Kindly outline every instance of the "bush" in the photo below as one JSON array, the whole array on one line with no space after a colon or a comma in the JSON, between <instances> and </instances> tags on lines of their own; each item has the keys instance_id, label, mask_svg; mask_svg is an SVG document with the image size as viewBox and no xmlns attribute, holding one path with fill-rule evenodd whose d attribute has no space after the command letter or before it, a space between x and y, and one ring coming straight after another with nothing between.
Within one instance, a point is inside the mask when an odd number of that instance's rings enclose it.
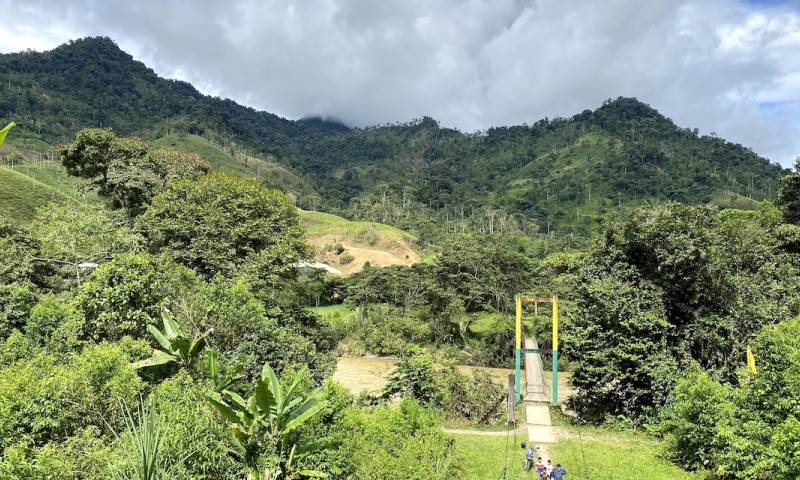
<instances>
[{"instance_id":1,"label":"bush","mask_svg":"<svg viewBox=\"0 0 800 480\"><path fill-rule=\"evenodd\" d=\"M715 446L710 440L714 437L717 426L720 422L727 422L732 418L733 408L731 401L731 389L721 384L696 366L682 376L670 396L667 404L658 417L660 421L656 429L665 438L665 447L670 459L685 468L692 470L705 469L713 464L714 450Z\"/></svg>"},{"instance_id":2,"label":"bush","mask_svg":"<svg viewBox=\"0 0 800 480\"><path fill-rule=\"evenodd\" d=\"M234 446L230 442L231 435L225 423L221 421L205 398L210 386L195 381L185 372L180 372L176 376L165 381L156 387L149 398L153 409L168 425L162 443L162 450L169 465L180 465L172 473L173 478L191 478L197 480L213 480L225 478L236 478L242 468L229 453ZM189 461L179 462L188 457Z\"/></svg>"},{"instance_id":3,"label":"bush","mask_svg":"<svg viewBox=\"0 0 800 480\"><path fill-rule=\"evenodd\" d=\"M158 257L147 254L120 255L113 260L100 266L89 281L79 289L76 299L76 306L86 321L84 336L95 341L104 340L117 340L126 334L140 339L147 337L146 324L156 323L160 317L161 309L174 300L198 288L201 283L200 279L190 270Z\"/></svg>"},{"instance_id":4,"label":"bush","mask_svg":"<svg viewBox=\"0 0 800 480\"><path fill-rule=\"evenodd\" d=\"M348 253L346 253L340 256L340 262L343 266L344 265L351 263L355 260L355 258L352 254Z\"/></svg>"},{"instance_id":5,"label":"bush","mask_svg":"<svg viewBox=\"0 0 800 480\"><path fill-rule=\"evenodd\" d=\"M403 354L411 344L423 344L431 342L431 329L428 323L397 309L379 305L362 309L362 315L353 321L351 329L351 335L347 338L352 347L358 351L367 352L379 355L398 355Z\"/></svg>"},{"instance_id":6,"label":"bush","mask_svg":"<svg viewBox=\"0 0 800 480\"><path fill-rule=\"evenodd\" d=\"M63 359L53 355L41 353L0 370L0 436L0 447L6 447L22 441L28 441L35 445L42 445L54 441L62 441L83 428L93 425L105 429L109 425L116 426L122 421L118 401L132 402L143 388L142 383L130 365L131 357L127 351L134 346L122 344L100 344L87 347L81 352Z\"/></svg>"},{"instance_id":7,"label":"bush","mask_svg":"<svg viewBox=\"0 0 800 480\"><path fill-rule=\"evenodd\" d=\"M761 478L793 480L800 474L800 449L798 442L800 438L800 401L800 345L796 342L800 335L800 317L765 327L752 343L757 369L756 373L741 369L738 387L730 388L721 386L704 373L695 371L677 384L657 429L665 435L669 455L687 467L707 470L715 479L730 480Z\"/></svg>"},{"instance_id":8,"label":"bush","mask_svg":"<svg viewBox=\"0 0 800 480\"><path fill-rule=\"evenodd\" d=\"M469 354L467 360L469 364L476 365L494 367L506 367L514 355L514 338L515 332L513 323L506 318L502 317L495 320L489 329L476 338L470 338L466 343L466 349Z\"/></svg>"},{"instance_id":9,"label":"bush","mask_svg":"<svg viewBox=\"0 0 800 480\"><path fill-rule=\"evenodd\" d=\"M344 246L340 243L336 243L334 247L334 251L336 255L341 255L345 250Z\"/></svg>"},{"instance_id":10,"label":"bush","mask_svg":"<svg viewBox=\"0 0 800 480\"><path fill-rule=\"evenodd\" d=\"M191 268L210 279L218 273L228 276L235 275L244 264L256 258L265 256L271 260L273 267L284 268L306 256L309 250L304 242L297 211L291 201L281 192L267 188L257 182L222 173L214 173L197 178L176 180L155 196L147 210L139 219L139 225L145 233L151 250L169 254L176 262Z\"/></svg>"},{"instance_id":11,"label":"bush","mask_svg":"<svg viewBox=\"0 0 800 480\"><path fill-rule=\"evenodd\" d=\"M66 353L80 348L82 342L78 339L83 337L84 320L73 304L66 302L63 298L49 294L41 297L39 301L32 309L25 328L26 335L30 340L52 352Z\"/></svg>"},{"instance_id":12,"label":"bush","mask_svg":"<svg viewBox=\"0 0 800 480\"><path fill-rule=\"evenodd\" d=\"M441 480L453 478L455 471L455 454L453 444L442 430L440 417L432 410L423 407L414 400L406 399L395 407L380 407L368 412L350 408L338 426L336 434L340 439L339 444L350 460L351 475L347 477L356 480Z\"/></svg>"},{"instance_id":13,"label":"bush","mask_svg":"<svg viewBox=\"0 0 800 480\"><path fill-rule=\"evenodd\" d=\"M20 284L11 284L7 285L0 285L0 339L7 338L14 329L22 329L26 322L28 316L36 301L36 295L29 286Z\"/></svg>"},{"instance_id":14,"label":"bush","mask_svg":"<svg viewBox=\"0 0 800 480\"><path fill-rule=\"evenodd\" d=\"M486 421L498 414L503 404L504 389L485 375L475 371L469 375L463 374L453 365L435 367L429 354L410 356L402 360L390 374L381 396L386 400L396 397L412 398L422 404L436 409L452 419L465 419L481 422Z\"/></svg>"}]
</instances>

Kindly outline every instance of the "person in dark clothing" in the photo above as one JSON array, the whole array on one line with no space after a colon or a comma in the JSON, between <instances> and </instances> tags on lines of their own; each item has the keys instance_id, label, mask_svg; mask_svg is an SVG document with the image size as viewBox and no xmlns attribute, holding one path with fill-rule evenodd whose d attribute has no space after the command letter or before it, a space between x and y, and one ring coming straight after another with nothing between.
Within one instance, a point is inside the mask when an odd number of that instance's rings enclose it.
<instances>
[{"instance_id":1,"label":"person in dark clothing","mask_svg":"<svg viewBox=\"0 0 800 480\"><path fill-rule=\"evenodd\" d=\"M561 465L562 464L557 464L553 471L551 475L551 479L554 480L562 480L564 476L567 472L566 471Z\"/></svg>"}]
</instances>

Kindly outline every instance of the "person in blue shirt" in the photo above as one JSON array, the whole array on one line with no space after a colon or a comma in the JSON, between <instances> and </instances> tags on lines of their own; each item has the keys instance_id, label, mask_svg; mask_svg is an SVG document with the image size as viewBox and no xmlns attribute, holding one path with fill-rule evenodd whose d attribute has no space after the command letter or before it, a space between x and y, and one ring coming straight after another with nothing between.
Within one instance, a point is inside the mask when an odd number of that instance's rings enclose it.
<instances>
[{"instance_id":1,"label":"person in blue shirt","mask_svg":"<svg viewBox=\"0 0 800 480\"><path fill-rule=\"evenodd\" d=\"M533 464L533 460L535 449L529 446L526 449L526 455L525 470L528 471L530 470Z\"/></svg>"},{"instance_id":2,"label":"person in blue shirt","mask_svg":"<svg viewBox=\"0 0 800 480\"><path fill-rule=\"evenodd\" d=\"M553 470L551 476L552 480L562 480L564 476L567 472L566 471L561 465L562 464L557 464L555 468Z\"/></svg>"}]
</instances>

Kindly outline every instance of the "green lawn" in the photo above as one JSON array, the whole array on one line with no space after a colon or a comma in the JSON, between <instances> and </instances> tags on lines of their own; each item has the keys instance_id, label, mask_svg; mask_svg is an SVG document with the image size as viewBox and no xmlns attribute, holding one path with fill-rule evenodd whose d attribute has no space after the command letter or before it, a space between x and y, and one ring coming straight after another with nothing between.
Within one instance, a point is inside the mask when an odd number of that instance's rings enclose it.
<instances>
[{"instance_id":1,"label":"green lawn","mask_svg":"<svg viewBox=\"0 0 800 480\"><path fill-rule=\"evenodd\" d=\"M461 472L456 478L467 480L483 480L498 479L507 465L508 480L522 478L533 478L533 475L527 476L523 470L524 453L519 444L526 439L518 435L515 445L513 433L507 436L486 436L453 434Z\"/></svg>"},{"instance_id":2,"label":"green lawn","mask_svg":"<svg viewBox=\"0 0 800 480\"><path fill-rule=\"evenodd\" d=\"M702 477L684 471L667 461L659 457L659 446L658 442L639 435L629 434L615 434L603 439L585 439L581 442L577 438L562 440L551 450L553 458L575 474L573 478L581 475L584 469L592 480L659 480L698 479Z\"/></svg>"},{"instance_id":3,"label":"green lawn","mask_svg":"<svg viewBox=\"0 0 800 480\"><path fill-rule=\"evenodd\" d=\"M678 480L701 479L698 475L690 474L659 457L659 443L643 435L634 433L599 433L595 429L581 442L576 438L564 439L549 449L553 463L561 463L569 473L567 478L576 479L590 478L594 480ZM506 436L483 436L458 434L453 435L465 479L497 479L505 465ZM522 471L523 452L518 443L527 440L518 436L515 445L513 434L508 441L508 479L535 478ZM584 477L584 471L588 473L589 477Z\"/></svg>"},{"instance_id":4,"label":"green lawn","mask_svg":"<svg viewBox=\"0 0 800 480\"><path fill-rule=\"evenodd\" d=\"M345 333L348 331L356 314L356 312L344 304L336 304L338 305L333 305L317 307L311 307L308 309L320 316L323 322L333 327L337 331Z\"/></svg>"}]
</instances>

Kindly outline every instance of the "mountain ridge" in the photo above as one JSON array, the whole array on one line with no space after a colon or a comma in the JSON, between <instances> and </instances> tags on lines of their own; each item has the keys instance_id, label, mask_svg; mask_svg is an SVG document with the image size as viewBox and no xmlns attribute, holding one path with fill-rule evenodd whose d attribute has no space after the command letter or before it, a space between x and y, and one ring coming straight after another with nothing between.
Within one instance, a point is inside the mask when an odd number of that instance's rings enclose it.
<instances>
[{"instance_id":1,"label":"mountain ridge","mask_svg":"<svg viewBox=\"0 0 800 480\"><path fill-rule=\"evenodd\" d=\"M565 232L587 233L604 214L626 205L673 200L689 203L706 203L726 192L754 200L773 199L778 178L788 172L747 148L676 124L655 109L637 99L621 97L567 118L545 118L528 125L494 127L470 134L443 127L428 117L391 125L351 128L336 120L314 117L292 120L203 94L186 82L165 79L121 49L108 37L91 37L70 42L47 52L28 52L0 55L0 119L15 119L20 137L52 144L68 141L78 128L107 125L123 136L133 134L156 139L169 132L203 135L211 132L233 145L280 164L312 186L297 193L299 206L323 209L367 220L388 221L412 228L455 216L468 217L493 208L510 216L521 215L548 232L552 225Z\"/></svg>"}]
</instances>

